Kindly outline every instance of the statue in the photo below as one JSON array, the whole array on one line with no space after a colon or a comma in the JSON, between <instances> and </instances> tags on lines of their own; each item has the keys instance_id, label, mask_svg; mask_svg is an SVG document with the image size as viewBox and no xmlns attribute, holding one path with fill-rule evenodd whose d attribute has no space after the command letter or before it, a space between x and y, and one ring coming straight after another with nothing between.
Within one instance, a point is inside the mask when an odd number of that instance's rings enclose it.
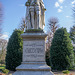
<instances>
[{"instance_id":1,"label":"statue","mask_svg":"<svg viewBox=\"0 0 75 75\"><path fill-rule=\"evenodd\" d=\"M45 25L45 9L44 4L42 0L28 0L26 3L27 8L26 11L26 25L27 29L39 29L39 28L43 29L43 25Z\"/></svg>"}]
</instances>

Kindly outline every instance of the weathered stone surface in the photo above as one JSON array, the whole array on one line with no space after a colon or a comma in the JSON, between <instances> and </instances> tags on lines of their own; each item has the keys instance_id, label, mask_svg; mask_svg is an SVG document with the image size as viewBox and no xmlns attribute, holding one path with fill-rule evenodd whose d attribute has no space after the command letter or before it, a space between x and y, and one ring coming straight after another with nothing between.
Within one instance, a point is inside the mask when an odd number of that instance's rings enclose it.
<instances>
[{"instance_id":1,"label":"weathered stone surface","mask_svg":"<svg viewBox=\"0 0 75 75\"><path fill-rule=\"evenodd\" d=\"M30 41L26 40L28 41L23 41L23 61L32 61L30 62L35 61L45 61L45 51L44 53L45 45L45 41L43 40L39 40L35 39L37 40L28 40Z\"/></svg>"},{"instance_id":2,"label":"weathered stone surface","mask_svg":"<svg viewBox=\"0 0 75 75\"><path fill-rule=\"evenodd\" d=\"M12 75L36 75L34 74L39 75L55 75L51 72L51 68L50 67L46 65L45 58L45 37L48 36L44 33L25 33L21 35L23 39L23 60L21 65L16 68L17 71Z\"/></svg>"},{"instance_id":3,"label":"weathered stone surface","mask_svg":"<svg viewBox=\"0 0 75 75\"><path fill-rule=\"evenodd\" d=\"M36 32L37 33L24 33L20 36L23 38L23 59L21 65L16 68L17 71L12 75L55 75L51 72L51 68L50 67L46 65L45 58L45 39L47 35L45 33L41 32L40 33ZM29 29L39 29L39 28L43 29L43 25L45 25L45 14L44 16L45 12L45 9L44 5L43 0L27 0L26 5L27 6L26 13L26 28Z\"/></svg>"},{"instance_id":4,"label":"weathered stone surface","mask_svg":"<svg viewBox=\"0 0 75 75\"><path fill-rule=\"evenodd\" d=\"M25 33L21 35L23 39L23 62L26 62L24 61L28 62L31 61L29 62L34 62L34 61L36 62L40 61L38 62L43 62L44 61L45 63L45 50L44 52L45 48L45 38L47 35L43 33Z\"/></svg>"},{"instance_id":5,"label":"weathered stone surface","mask_svg":"<svg viewBox=\"0 0 75 75\"><path fill-rule=\"evenodd\" d=\"M39 29L39 28L43 29L43 25L45 25L45 7L43 1L44 0L27 0L26 5L27 6L26 13L26 25L27 29Z\"/></svg>"},{"instance_id":6,"label":"weathered stone surface","mask_svg":"<svg viewBox=\"0 0 75 75\"><path fill-rule=\"evenodd\" d=\"M14 75L52 75L54 74L50 71L18 71L13 74Z\"/></svg>"},{"instance_id":7,"label":"weathered stone surface","mask_svg":"<svg viewBox=\"0 0 75 75\"><path fill-rule=\"evenodd\" d=\"M46 62L22 62L22 64L15 69L19 70L30 71L50 71L52 69L50 67L46 65Z\"/></svg>"}]
</instances>

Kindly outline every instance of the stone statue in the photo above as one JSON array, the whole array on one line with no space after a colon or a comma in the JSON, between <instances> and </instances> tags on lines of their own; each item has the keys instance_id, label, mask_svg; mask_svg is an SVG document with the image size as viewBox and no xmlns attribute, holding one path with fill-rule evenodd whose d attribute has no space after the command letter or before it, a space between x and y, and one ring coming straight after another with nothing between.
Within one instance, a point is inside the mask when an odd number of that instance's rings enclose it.
<instances>
[{"instance_id":1,"label":"stone statue","mask_svg":"<svg viewBox=\"0 0 75 75\"><path fill-rule=\"evenodd\" d=\"M45 25L45 9L44 5L43 0L28 0L26 3L27 8L26 11L26 25L27 29L39 29L39 28L43 29L43 25Z\"/></svg>"},{"instance_id":2,"label":"stone statue","mask_svg":"<svg viewBox=\"0 0 75 75\"><path fill-rule=\"evenodd\" d=\"M20 65L17 67L16 68L17 71L12 74L15 75L55 75L51 72L51 68L48 66L47 65L45 61L45 48L46 50L45 43L45 39L47 36L48 35L43 32L36 32L38 33L34 32L35 33L31 32L31 33L26 32L26 33L21 34L21 36L23 39L23 54L22 61L21 65ZM26 5L27 6L26 13L26 28L29 29L39 29L39 28L43 29L43 25L45 25L45 9L44 5L43 0L27 0Z\"/></svg>"}]
</instances>

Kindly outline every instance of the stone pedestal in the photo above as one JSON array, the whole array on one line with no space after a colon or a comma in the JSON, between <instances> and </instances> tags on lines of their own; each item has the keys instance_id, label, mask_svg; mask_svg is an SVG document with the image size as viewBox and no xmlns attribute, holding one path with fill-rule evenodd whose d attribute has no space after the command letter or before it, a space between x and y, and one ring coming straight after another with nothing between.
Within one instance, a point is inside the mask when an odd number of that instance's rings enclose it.
<instances>
[{"instance_id":1,"label":"stone pedestal","mask_svg":"<svg viewBox=\"0 0 75 75\"><path fill-rule=\"evenodd\" d=\"M23 59L21 65L16 68L17 71L12 75L55 75L51 72L51 68L50 67L46 65L45 58L45 39L47 35L44 33L24 33L21 35L23 39Z\"/></svg>"}]
</instances>

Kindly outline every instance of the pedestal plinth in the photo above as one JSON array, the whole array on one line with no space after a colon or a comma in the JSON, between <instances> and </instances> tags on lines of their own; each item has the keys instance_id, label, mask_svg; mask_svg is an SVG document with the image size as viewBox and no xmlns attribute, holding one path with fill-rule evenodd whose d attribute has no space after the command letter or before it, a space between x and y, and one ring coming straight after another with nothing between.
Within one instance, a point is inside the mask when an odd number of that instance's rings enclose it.
<instances>
[{"instance_id":1,"label":"pedestal plinth","mask_svg":"<svg viewBox=\"0 0 75 75\"><path fill-rule=\"evenodd\" d=\"M21 65L16 68L17 71L12 75L55 75L51 72L51 68L50 67L46 65L45 58L45 39L47 35L44 33L24 33L21 35L23 39L23 59Z\"/></svg>"}]
</instances>

